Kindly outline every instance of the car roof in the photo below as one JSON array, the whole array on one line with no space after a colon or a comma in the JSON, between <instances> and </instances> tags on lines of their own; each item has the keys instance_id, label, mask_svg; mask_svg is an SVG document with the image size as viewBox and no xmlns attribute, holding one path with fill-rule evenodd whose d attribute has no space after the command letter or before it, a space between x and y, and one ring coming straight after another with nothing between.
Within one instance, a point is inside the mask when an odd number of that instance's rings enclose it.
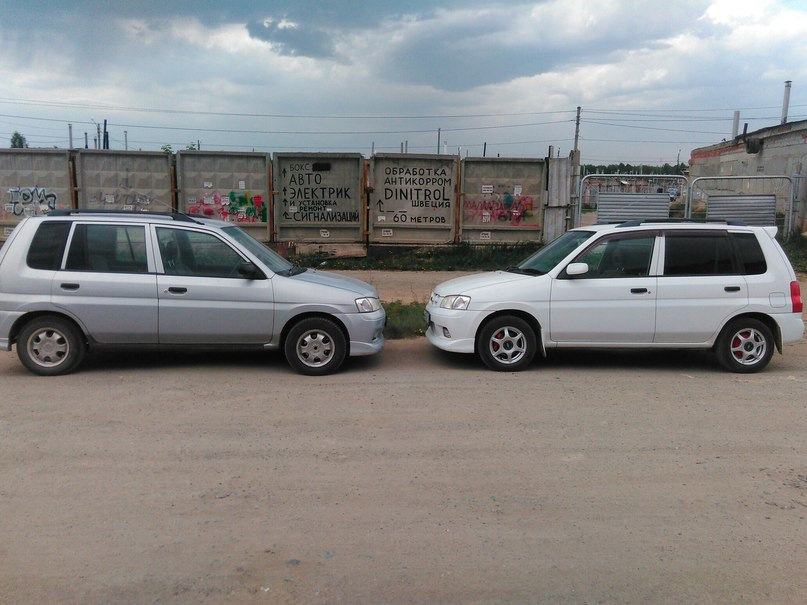
<instances>
[{"instance_id":1,"label":"car roof","mask_svg":"<svg viewBox=\"0 0 807 605\"><path fill-rule=\"evenodd\" d=\"M713 230L733 230L737 229L748 230L762 229L775 236L777 230L776 226L756 227L750 226L741 221L712 221L708 222L670 219L672 220L631 220L618 223L599 223L588 226L581 226L574 230L601 232L614 232L626 230Z\"/></svg>"}]
</instances>

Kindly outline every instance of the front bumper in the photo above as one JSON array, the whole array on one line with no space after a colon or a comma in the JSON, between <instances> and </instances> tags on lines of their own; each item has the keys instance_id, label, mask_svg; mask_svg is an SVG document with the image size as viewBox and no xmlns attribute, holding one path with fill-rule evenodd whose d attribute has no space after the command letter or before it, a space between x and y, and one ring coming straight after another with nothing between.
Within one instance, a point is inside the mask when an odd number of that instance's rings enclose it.
<instances>
[{"instance_id":1,"label":"front bumper","mask_svg":"<svg viewBox=\"0 0 807 605\"><path fill-rule=\"evenodd\" d=\"M381 351L385 342L383 332L386 322L386 314L384 309L367 313L355 313L342 316L343 321L348 331L350 343L350 356L362 356L375 354Z\"/></svg>"},{"instance_id":2,"label":"front bumper","mask_svg":"<svg viewBox=\"0 0 807 605\"><path fill-rule=\"evenodd\" d=\"M425 307L424 318L427 324L426 337L431 344L442 350L459 353L475 353L475 336L479 321L479 313L467 310L454 310L444 309L430 304Z\"/></svg>"}]
</instances>

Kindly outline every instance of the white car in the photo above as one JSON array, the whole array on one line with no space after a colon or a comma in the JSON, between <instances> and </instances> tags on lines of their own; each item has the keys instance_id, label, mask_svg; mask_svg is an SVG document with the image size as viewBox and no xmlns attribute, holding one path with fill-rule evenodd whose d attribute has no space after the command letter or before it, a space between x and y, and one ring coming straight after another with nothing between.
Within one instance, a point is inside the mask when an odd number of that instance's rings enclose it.
<instances>
[{"instance_id":1,"label":"white car","mask_svg":"<svg viewBox=\"0 0 807 605\"><path fill-rule=\"evenodd\" d=\"M630 221L617 225L597 225L568 231L518 265L506 270L472 275L444 282L435 288L425 309L428 340L436 347L450 352L478 354L489 368L502 371L518 371L529 365L537 352L544 356L552 348L665 348L714 349L720 363L730 371L745 373L759 371L768 365L775 347L781 352L783 343L801 340L804 331L803 308L799 284L784 251L775 239L776 228L723 223L659 222Z\"/></svg>"}]
</instances>

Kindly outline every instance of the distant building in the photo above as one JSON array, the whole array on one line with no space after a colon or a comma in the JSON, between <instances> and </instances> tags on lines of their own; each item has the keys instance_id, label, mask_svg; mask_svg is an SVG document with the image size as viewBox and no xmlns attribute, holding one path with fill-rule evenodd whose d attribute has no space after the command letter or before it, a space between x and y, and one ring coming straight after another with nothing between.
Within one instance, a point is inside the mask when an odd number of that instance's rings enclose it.
<instances>
[{"instance_id":1,"label":"distant building","mask_svg":"<svg viewBox=\"0 0 807 605\"><path fill-rule=\"evenodd\" d=\"M740 134L731 140L693 150L690 157L690 181L703 177L753 177L783 175L792 178L794 203L791 225L803 231L807 230L807 119ZM753 195L764 191L769 192L773 180L737 179L729 181L708 181L709 188L725 190L734 189L736 193ZM780 183L775 183L778 209L785 213L789 195L789 187Z\"/></svg>"}]
</instances>

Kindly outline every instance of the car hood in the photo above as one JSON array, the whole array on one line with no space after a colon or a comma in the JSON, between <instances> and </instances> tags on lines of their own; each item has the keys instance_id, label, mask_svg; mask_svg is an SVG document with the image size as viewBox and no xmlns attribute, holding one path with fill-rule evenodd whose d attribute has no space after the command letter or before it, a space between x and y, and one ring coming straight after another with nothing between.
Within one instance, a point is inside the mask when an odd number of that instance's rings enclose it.
<instances>
[{"instance_id":1,"label":"car hood","mask_svg":"<svg viewBox=\"0 0 807 605\"><path fill-rule=\"evenodd\" d=\"M366 282L350 277L334 273L309 269L309 270L289 277L288 279L298 282L303 282L318 286L326 286L340 289L357 295L361 297L379 297L376 288Z\"/></svg>"},{"instance_id":2,"label":"car hood","mask_svg":"<svg viewBox=\"0 0 807 605\"><path fill-rule=\"evenodd\" d=\"M453 279L442 283L436 286L433 290L440 296L444 296L460 294L469 294L477 289L494 287L498 288L504 285L529 280L534 280L536 276L520 274L504 271L497 271L470 275Z\"/></svg>"}]
</instances>

